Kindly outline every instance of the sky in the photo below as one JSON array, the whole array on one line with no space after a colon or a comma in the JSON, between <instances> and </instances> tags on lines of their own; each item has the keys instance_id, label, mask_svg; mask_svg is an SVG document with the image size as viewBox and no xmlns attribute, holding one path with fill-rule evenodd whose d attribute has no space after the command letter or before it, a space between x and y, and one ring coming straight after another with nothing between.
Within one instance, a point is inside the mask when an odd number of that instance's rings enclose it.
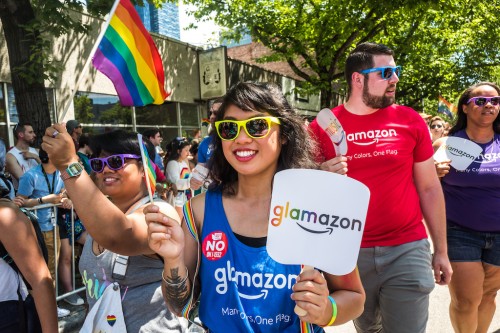
<instances>
[{"instance_id":1,"label":"sky","mask_svg":"<svg viewBox=\"0 0 500 333\"><path fill-rule=\"evenodd\" d=\"M187 14L188 11L193 8L193 6L184 4L182 1L179 1L179 15L180 33L181 41L186 42L193 45L198 46L205 48L211 47L219 45L219 40L218 33L220 29L213 21L201 22L197 22L198 28L196 29L191 29L187 30L185 29L190 23L195 22L195 19Z\"/></svg>"}]
</instances>

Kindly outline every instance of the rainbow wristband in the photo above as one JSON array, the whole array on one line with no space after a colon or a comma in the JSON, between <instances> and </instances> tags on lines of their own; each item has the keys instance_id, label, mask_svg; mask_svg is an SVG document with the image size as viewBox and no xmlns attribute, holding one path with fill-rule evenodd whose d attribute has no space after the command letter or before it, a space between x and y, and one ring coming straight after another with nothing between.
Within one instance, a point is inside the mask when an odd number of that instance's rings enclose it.
<instances>
[{"instance_id":1,"label":"rainbow wristband","mask_svg":"<svg viewBox=\"0 0 500 333\"><path fill-rule=\"evenodd\" d=\"M333 297L329 296L328 297L332 305L332 317L330 321L327 325L323 326L324 327L331 326L335 322L337 315L337 305Z\"/></svg>"}]
</instances>

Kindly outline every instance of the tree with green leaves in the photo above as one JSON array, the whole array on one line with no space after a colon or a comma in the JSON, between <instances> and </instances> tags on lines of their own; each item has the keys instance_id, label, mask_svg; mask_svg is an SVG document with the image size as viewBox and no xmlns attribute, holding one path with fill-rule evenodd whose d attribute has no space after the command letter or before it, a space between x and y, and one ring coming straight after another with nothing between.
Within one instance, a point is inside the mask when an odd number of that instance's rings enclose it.
<instances>
[{"instance_id":1,"label":"tree with green leaves","mask_svg":"<svg viewBox=\"0 0 500 333\"><path fill-rule=\"evenodd\" d=\"M273 51L273 55L265 57L261 61L286 61L292 70L305 81L305 92L321 92L323 107L331 106L335 83L345 84L343 69L346 57L356 44L367 41L383 43L396 50L396 62L404 67L398 95L399 102L418 108L424 99L437 100L438 93L450 100L473 81L491 79L491 69L500 66L500 56L495 40L499 37L500 18L492 8L499 8L498 0L487 2L476 0L466 2L459 0L382 0L376 1L354 0L185 0L196 6L195 17L201 20L212 16L218 25L228 28L224 32L224 38L237 40L249 32L253 40L261 43Z\"/></svg>"},{"instance_id":2,"label":"tree with green leaves","mask_svg":"<svg viewBox=\"0 0 500 333\"><path fill-rule=\"evenodd\" d=\"M87 123L91 122L94 118L94 114L92 112L92 102L90 98L88 96L84 95L78 95L74 97L73 102L74 102L75 118L79 120L79 122L83 123Z\"/></svg>"}]
</instances>

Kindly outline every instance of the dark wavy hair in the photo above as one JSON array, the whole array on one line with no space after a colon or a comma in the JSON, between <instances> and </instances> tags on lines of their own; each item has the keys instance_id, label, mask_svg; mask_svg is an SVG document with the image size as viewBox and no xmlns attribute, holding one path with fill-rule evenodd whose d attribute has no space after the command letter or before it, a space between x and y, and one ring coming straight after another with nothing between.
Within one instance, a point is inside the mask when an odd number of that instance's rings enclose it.
<instances>
[{"instance_id":1,"label":"dark wavy hair","mask_svg":"<svg viewBox=\"0 0 500 333\"><path fill-rule=\"evenodd\" d=\"M278 161L277 171L296 168L314 169L318 167L314 160L312 153L314 144L309 135L302 119L290 105L277 85L269 83L241 82L230 88L225 96L217 114L217 121L224 119L225 113L229 106L233 105L244 111L250 112L254 111L265 112L280 119L280 138L283 143ZM225 159L222 149L222 141L214 130L211 135L214 146L213 154L208 164L210 178L214 180L210 186L211 191L220 188L225 195L235 195L234 186L238 179L238 175L235 169Z\"/></svg>"},{"instance_id":2,"label":"dark wavy hair","mask_svg":"<svg viewBox=\"0 0 500 333\"><path fill-rule=\"evenodd\" d=\"M455 124L450 130L448 135L452 135L457 132L466 128L467 126L467 116L463 110L463 106L466 105L468 100L473 97L472 93L477 87L486 85L494 88L500 96L500 88L497 84L490 82L480 82L475 84L464 90L458 101L457 110L457 119ZM493 123L493 129L495 133L500 133L500 116L497 116Z\"/></svg>"},{"instance_id":3,"label":"dark wavy hair","mask_svg":"<svg viewBox=\"0 0 500 333\"><path fill-rule=\"evenodd\" d=\"M92 157L99 157L102 151L111 154L130 154L141 155L141 153L137 136L137 133L123 130L117 130L90 137L89 145L93 153ZM143 141L146 145L149 158L154 162L155 154L155 149L152 143L148 139L143 137Z\"/></svg>"}]
</instances>

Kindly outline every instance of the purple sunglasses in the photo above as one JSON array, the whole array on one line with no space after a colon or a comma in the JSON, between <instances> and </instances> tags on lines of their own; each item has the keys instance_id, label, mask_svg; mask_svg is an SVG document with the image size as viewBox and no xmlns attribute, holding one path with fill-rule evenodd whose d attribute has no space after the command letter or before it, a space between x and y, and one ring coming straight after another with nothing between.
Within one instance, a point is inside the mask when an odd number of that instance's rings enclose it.
<instances>
[{"instance_id":1,"label":"purple sunglasses","mask_svg":"<svg viewBox=\"0 0 500 333\"><path fill-rule=\"evenodd\" d=\"M141 159L141 157L137 155L131 154L117 154L101 158L95 158L89 159L89 163L92 170L97 173L101 173L103 170L106 164L110 169L115 171L123 168L125 164L125 159Z\"/></svg>"},{"instance_id":2,"label":"purple sunglasses","mask_svg":"<svg viewBox=\"0 0 500 333\"><path fill-rule=\"evenodd\" d=\"M475 96L477 97L473 97L468 100L467 103L468 104L472 101L474 101L475 105L478 106L483 106L490 102L492 106L495 106L499 104L500 102L500 96L489 97L479 96Z\"/></svg>"}]
</instances>

